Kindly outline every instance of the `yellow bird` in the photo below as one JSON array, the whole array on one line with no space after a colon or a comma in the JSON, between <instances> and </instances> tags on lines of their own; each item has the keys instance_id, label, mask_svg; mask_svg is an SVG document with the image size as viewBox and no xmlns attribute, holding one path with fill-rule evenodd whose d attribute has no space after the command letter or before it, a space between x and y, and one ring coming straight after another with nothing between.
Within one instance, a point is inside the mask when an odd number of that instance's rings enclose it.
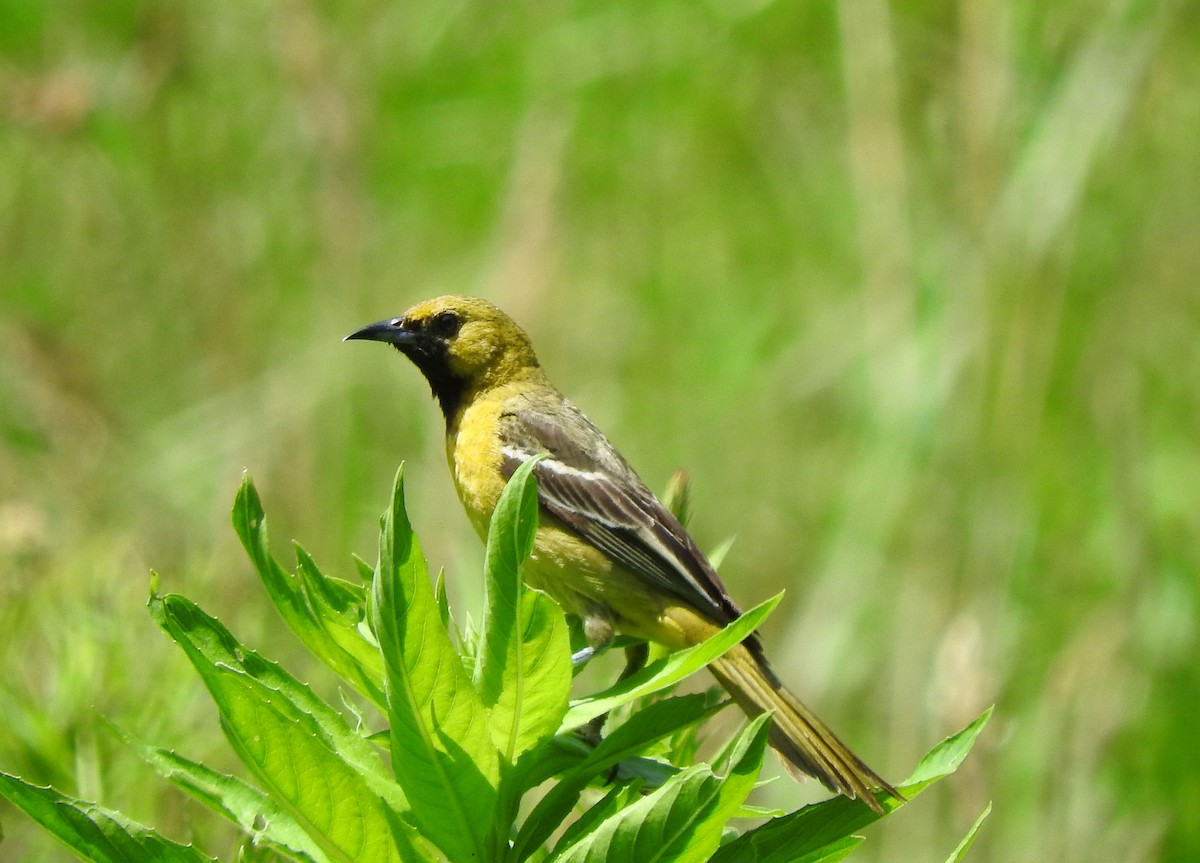
<instances>
[{"instance_id":1,"label":"yellow bird","mask_svg":"<svg viewBox=\"0 0 1200 863\"><path fill-rule=\"evenodd\" d=\"M402 315L367 326L346 337L390 343L413 362L428 381L445 417L447 458L458 494L475 529L483 538L506 480L523 461L543 454L535 469L540 509L534 548L524 570L529 584L553 597L566 611L579 617L593 651L603 648L617 632L678 649L703 641L741 614L716 572L684 527L652 493L602 433L548 381L525 332L496 306L477 298L444 296L417 304ZM797 770L815 777L832 790L863 801L875 811L883 811L872 790L900 796L787 689L769 666L758 638L752 636L708 666L713 674L748 715L773 712L770 741L794 777Z\"/></svg>"}]
</instances>

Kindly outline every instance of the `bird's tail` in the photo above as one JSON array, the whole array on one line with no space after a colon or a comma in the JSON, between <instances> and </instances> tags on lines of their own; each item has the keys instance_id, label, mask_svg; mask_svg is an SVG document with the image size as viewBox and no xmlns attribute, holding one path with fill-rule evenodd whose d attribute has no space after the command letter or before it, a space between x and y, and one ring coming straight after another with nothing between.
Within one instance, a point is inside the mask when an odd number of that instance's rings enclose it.
<instances>
[{"instance_id":1,"label":"bird's tail","mask_svg":"<svg viewBox=\"0 0 1200 863\"><path fill-rule=\"evenodd\" d=\"M709 666L711 672L747 714L753 716L766 712L773 712L769 741L790 774L800 780L800 772L815 777L833 791L862 800L876 812L884 812L873 791L881 790L898 799L903 799L899 793L860 759L819 719L780 683L767 665L743 645L738 645Z\"/></svg>"}]
</instances>

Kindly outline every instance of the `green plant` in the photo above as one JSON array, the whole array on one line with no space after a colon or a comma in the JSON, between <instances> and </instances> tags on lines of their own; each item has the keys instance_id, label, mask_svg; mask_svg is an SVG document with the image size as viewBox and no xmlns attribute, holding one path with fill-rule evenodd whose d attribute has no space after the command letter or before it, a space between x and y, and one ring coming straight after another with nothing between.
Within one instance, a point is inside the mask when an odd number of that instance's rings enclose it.
<instances>
[{"instance_id":1,"label":"green plant","mask_svg":"<svg viewBox=\"0 0 1200 863\"><path fill-rule=\"evenodd\" d=\"M287 572L270 553L262 504L247 477L232 509L234 525L275 606L305 645L387 720L388 732L368 733L362 710L352 721L278 666L240 643L224 626L181 595L158 595L155 578L149 606L154 621L183 649L216 702L225 736L256 781L255 785L121 734L164 778L244 829L252 843L242 854L308 861L645 861L829 861L841 859L862 840L855 832L879 817L861 802L838 797L785 815L747 806L767 748L767 716L748 722L709 764L695 761L697 726L726 705L704 694L664 694L757 628L779 599L767 601L703 644L659 658L602 692L570 701L572 672L568 626L554 601L522 584L520 564L530 551L537 518L536 486L528 463L511 480L494 515L485 556L486 600L479 632L455 626L440 577L434 585L404 507L402 471L382 522L377 567L357 561L364 585L325 576L302 548L295 572ZM88 861L195 861L211 859L192 846L178 844L109 810L0 773L0 792ZM955 770L987 720L987 713L930 752L902 789L908 799ZM773 816L741 835L729 827L731 818ZM950 859L960 859L987 814L986 809ZM606 716L608 728L602 740L589 733ZM886 810L902 803L886 798Z\"/></svg>"}]
</instances>

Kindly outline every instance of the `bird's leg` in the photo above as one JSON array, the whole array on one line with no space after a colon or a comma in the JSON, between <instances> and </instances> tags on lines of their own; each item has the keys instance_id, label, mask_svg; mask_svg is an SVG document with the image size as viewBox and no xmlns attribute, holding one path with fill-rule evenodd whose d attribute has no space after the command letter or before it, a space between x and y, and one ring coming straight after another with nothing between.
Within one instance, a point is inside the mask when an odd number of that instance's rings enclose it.
<instances>
[{"instance_id":1,"label":"bird's leg","mask_svg":"<svg viewBox=\"0 0 1200 863\"><path fill-rule=\"evenodd\" d=\"M614 637L614 627L611 613L607 607L594 603L589 602L582 617L583 630L589 645L572 654L572 663L577 666L591 659L607 648L611 643Z\"/></svg>"},{"instance_id":2,"label":"bird's leg","mask_svg":"<svg viewBox=\"0 0 1200 863\"><path fill-rule=\"evenodd\" d=\"M571 661L574 666L578 666L588 661L594 657L596 653L596 649L590 645L575 652L571 655Z\"/></svg>"},{"instance_id":3,"label":"bird's leg","mask_svg":"<svg viewBox=\"0 0 1200 863\"><path fill-rule=\"evenodd\" d=\"M640 641L625 647L626 664L618 678L618 683L626 679L641 670L645 665L649 652L648 642ZM587 738L598 744L602 737L602 730L608 718L608 711L594 718L587 724L585 734ZM612 765L608 772L607 781L610 784L615 781L619 773L621 765L619 762Z\"/></svg>"},{"instance_id":4,"label":"bird's leg","mask_svg":"<svg viewBox=\"0 0 1200 863\"><path fill-rule=\"evenodd\" d=\"M612 612L605 606L589 601L581 618L583 631L590 645L572 654L572 661L576 666L605 650L613 641L615 633ZM649 646L647 642L639 641L625 648L626 665L618 677L618 682L625 680L643 668L648 658ZM595 717L579 729L579 736L594 747L601 742L603 729L608 717L608 711ZM609 769L607 780L610 784L616 780L621 766L618 762Z\"/></svg>"}]
</instances>

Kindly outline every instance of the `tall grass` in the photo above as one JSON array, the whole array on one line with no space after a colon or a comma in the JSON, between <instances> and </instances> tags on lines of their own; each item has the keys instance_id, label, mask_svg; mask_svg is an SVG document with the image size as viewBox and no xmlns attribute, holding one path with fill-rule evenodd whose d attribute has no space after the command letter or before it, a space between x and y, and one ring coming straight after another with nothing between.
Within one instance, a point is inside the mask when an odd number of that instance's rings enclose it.
<instances>
[{"instance_id":1,"label":"tall grass","mask_svg":"<svg viewBox=\"0 0 1200 863\"><path fill-rule=\"evenodd\" d=\"M234 837L168 791L97 722L101 714L152 742L211 734L213 763L223 758L211 708L143 611L148 567L298 671L306 660L268 612L238 551L224 511L245 465L253 468L281 536L301 535L328 569L372 548L373 527L397 461L407 459L411 511L434 564L470 573L481 555L445 480L437 415L418 376L391 356L337 343L343 333L438 292L481 293L526 323L553 378L603 426L655 487L680 465L692 471L701 544L739 537L722 571L744 605L789 588L766 639L789 681L887 775L996 701L998 710L972 764L868 846L884 859L943 858L989 798L996 808L971 853L977 860L1192 860L1200 850L1200 784L1189 760L1200 678L1195 662L1200 558L1198 356L1200 14L1192 3L784 3L468 4L161 3L0 0L0 755L0 767L102 802L228 858ZM35 862L61 853L7 808L3 856Z\"/></svg>"}]
</instances>

